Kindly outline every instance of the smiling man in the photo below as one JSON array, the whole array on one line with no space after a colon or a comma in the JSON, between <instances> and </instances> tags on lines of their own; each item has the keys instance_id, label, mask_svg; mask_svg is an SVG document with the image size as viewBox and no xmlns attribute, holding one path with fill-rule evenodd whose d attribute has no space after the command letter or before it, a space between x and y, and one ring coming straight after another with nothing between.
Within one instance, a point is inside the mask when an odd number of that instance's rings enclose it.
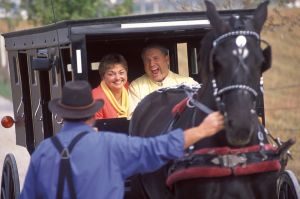
<instances>
[{"instance_id":1,"label":"smiling man","mask_svg":"<svg viewBox=\"0 0 300 199\"><path fill-rule=\"evenodd\" d=\"M161 45L153 44L147 46L143 49L141 54L144 66L145 74L131 82L129 89L130 106L129 115L131 115L137 105L145 96L158 89L173 86L175 86L180 84L195 85L199 84L190 77L181 76L169 70L170 63L169 50Z\"/></svg>"}]
</instances>

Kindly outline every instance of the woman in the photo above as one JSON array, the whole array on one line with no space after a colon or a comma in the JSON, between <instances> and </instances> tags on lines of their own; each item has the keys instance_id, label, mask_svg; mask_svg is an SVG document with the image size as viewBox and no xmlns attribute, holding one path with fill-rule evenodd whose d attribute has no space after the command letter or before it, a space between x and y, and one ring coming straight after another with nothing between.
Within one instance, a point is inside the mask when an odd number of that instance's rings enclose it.
<instances>
[{"instance_id":1,"label":"woman","mask_svg":"<svg viewBox=\"0 0 300 199\"><path fill-rule=\"evenodd\" d=\"M128 69L127 62L123 56L119 54L109 54L104 56L101 61L99 67L99 73L101 78L101 82L99 86L93 89L92 93L94 99L104 99L104 105L101 109L96 112L95 117L97 119L117 118L122 117L128 117L128 105L129 107L128 99L128 95L127 88L128 90L127 79L127 75Z\"/></svg>"}]
</instances>

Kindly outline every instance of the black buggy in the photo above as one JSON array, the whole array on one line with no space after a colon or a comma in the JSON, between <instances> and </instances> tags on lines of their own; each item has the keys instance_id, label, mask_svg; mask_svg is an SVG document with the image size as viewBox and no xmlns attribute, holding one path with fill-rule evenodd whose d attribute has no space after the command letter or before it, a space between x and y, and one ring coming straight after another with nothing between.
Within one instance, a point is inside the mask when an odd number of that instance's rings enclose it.
<instances>
[{"instance_id":1,"label":"black buggy","mask_svg":"<svg viewBox=\"0 0 300 199\"><path fill-rule=\"evenodd\" d=\"M97 67L101 58L108 53L114 52L121 53L128 60L129 72L128 76L129 82L144 73L142 60L139 55L146 43L151 42L162 44L170 49L171 71L190 76L201 83L197 62L197 54L200 48L199 44L205 34L211 27L204 13L200 12L187 12L185 13L167 13L86 20L70 21L65 21L42 27L21 31L3 34L8 55L9 62L14 113L14 119L16 138L16 144L26 147L31 155L40 142L46 138L53 136L61 127L63 122L59 116L51 114L48 109L48 102L52 99L60 96L63 85L67 81L78 79L89 81L92 87L96 87L100 81ZM12 154L8 154L4 160L1 188L1 199L8 199L18 198L20 192L18 171L15 159ZM277 183L277 192L278 198L300 198L300 189L295 175L290 171L282 171ZM97 120L96 126L103 130L108 130L123 133L128 133L129 120L124 119ZM134 180L128 179L126 186L126 198L136 198L135 193L140 187L136 185ZM263 96L260 96L258 112L264 122ZM221 16L227 19L233 12L231 11L222 11ZM250 16L251 10L242 10L241 12Z\"/></svg>"}]
</instances>

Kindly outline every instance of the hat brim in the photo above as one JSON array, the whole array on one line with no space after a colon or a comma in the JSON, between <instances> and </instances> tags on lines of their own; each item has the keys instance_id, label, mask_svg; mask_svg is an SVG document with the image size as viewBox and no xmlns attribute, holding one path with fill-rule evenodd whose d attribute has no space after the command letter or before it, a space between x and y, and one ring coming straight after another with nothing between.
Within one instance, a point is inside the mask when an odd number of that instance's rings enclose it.
<instances>
[{"instance_id":1,"label":"hat brim","mask_svg":"<svg viewBox=\"0 0 300 199\"><path fill-rule=\"evenodd\" d=\"M59 104L59 100L61 99L54 99L49 102L48 107L51 112L60 116L63 118L72 119L79 119L88 118L94 115L99 109L103 107L104 103L104 101L100 99L101 100L95 100L93 103L93 105L87 108L79 109L77 108L75 109L63 107Z\"/></svg>"}]
</instances>

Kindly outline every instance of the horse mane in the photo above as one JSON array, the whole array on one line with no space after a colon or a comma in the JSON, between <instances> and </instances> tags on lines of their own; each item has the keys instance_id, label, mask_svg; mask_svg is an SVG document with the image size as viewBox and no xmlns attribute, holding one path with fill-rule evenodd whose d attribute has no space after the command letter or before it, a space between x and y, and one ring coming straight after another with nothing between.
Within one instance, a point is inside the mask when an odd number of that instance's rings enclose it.
<instances>
[{"instance_id":1,"label":"horse mane","mask_svg":"<svg viewBox=\"0 0 300 199\"><path fill-rule=\"evenodd\" d=\"M211 76L209 69L209 61L210 53L212 49L213 45L212 44L215 38L216 33L215 30L212 30L207 33L206 33L202 39L200 44L200 48L197 59L198 65L198 70L200 73L202 88L201 87L199 94L198 92L198 96L202 96L202 95L206 90L209 84L210 84Z\"/></svg>"},{"instance_id":2,"label":"horse mane","mask_svg":"<svg viewBox=\"0 0 300 199\"><path fill-rule=\"evenodd\" d=\"M201 42L200 50L198 56L198 65L201 77L201 80L204 84L207 77L207 76L209 73L209 58L210 52L212 49L212 44L215 37L215 31L213 30L211 31L209 31L203 38Z\"/></svg>"}]
</instances>

